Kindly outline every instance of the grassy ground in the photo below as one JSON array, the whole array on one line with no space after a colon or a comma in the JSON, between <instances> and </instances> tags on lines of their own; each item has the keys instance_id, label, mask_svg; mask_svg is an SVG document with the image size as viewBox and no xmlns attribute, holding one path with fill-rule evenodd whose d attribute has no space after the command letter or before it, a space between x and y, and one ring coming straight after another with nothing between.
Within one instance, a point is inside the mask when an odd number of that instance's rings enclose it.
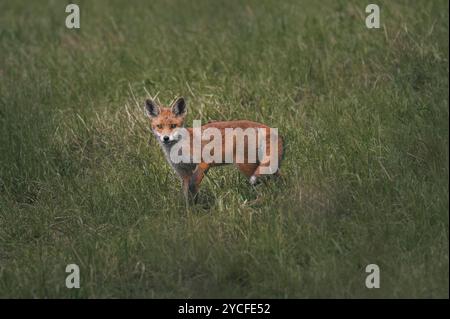
<instances>
[{"instance_id":1,"label":"grassy ground","mask_svg":"<svg viewBox=\"0 0 450 319\"><path fill-rule=\"evenodd\" d=\"M187 1L77 1L81 9L81 30L65 29L65 3L60 1L1 1L0 6L0 297L274 297L278 298L347 297L449 297L448 99L448 1L380 1L382 29L365 28L365 1L207 1ZM202 185L199 205L186 210L179 183L151 135L142 108L149 91L166 104L179 94L188 98L189 120L253 119L278 128L288 144L282 168L284 180L252 189L241 175L230 167L212 170ZM81 289L65 288L65 266L71 262L81 266ZM375 263L381 268L381 289L365 289L365 265Z\"/></svg>"}]
</instances>

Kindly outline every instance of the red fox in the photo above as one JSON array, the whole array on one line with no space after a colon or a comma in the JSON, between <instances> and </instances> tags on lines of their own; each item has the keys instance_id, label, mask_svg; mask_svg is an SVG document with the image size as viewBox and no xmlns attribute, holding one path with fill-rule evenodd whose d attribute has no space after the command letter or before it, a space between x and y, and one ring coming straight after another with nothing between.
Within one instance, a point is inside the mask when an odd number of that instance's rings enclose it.
<instances>
[{"instance_id":1,"label":"red fox","mask_svg":"<svg viewBox=\"0 0 450 319\"><path fill-rule=\"evenodd\" d=\"M244 120L213 122L193 128L184 128L184 123L187 111L187 107L184 98L180 97L174 101L170 107L160 106L150 99L145 100L145 110L151 122L152 131L162 148L168 162L182 181L182 188L187 203L189 198L196 198L201 181L211 166L212 167L227 164L234 164L249 180L252 185L256 184L262 175L280 176L279 164L283 154L283 139L277 134L277 130L260 123ZM260 156L256 159L256 153Z\"/></svg>"}]
</instances>

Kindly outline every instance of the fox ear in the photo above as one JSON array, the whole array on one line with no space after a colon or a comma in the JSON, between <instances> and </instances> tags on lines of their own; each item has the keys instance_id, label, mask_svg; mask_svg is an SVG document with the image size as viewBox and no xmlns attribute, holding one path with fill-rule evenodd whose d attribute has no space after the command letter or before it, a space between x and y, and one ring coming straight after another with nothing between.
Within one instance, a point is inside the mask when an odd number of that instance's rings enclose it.
<instances>
[{"instance_id":1,"label":"fox ear","mask_svg":"<svg viewBox=\"0 0 450 319\"><path fill-rule=\"evenodd\" d=\"M187 109L185 101L183 97L179 97L172 105L172 111L175 115L176 116L184 116L186 113Z\"/></svg>"},{"instance_id":2,"label":"fox ear","mask_svg":"<svg viewBox=\"0 0 450 319\"><path fill-rule=\"evenodd\" d=\"M150 117L156 117L159 115L160 111L159 107L153 100L149 99L148 98L145 102L145 108L146 114Z\"/></svg>"}]
</instances>

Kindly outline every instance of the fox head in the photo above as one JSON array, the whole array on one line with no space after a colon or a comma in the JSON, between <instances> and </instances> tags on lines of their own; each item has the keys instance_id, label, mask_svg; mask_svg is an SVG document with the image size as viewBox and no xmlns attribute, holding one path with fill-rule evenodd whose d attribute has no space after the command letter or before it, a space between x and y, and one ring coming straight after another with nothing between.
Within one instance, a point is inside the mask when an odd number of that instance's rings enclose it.
<instances>
[{"instance_id":1,"label":"fox head","mask_svg":"<svg viewBox=\"0 0 450 319\"><path fill-rule=\"evenodd\" d=\"M181 137L178 129L183 127L187 109L184 98L180 97L174 101L170 107L160 107L152 100L148 98L145 102L145 109L147 114L151 121L152 130L156 137L161 143L169 145L178 141Z\"/></svg>"}]
</instances>

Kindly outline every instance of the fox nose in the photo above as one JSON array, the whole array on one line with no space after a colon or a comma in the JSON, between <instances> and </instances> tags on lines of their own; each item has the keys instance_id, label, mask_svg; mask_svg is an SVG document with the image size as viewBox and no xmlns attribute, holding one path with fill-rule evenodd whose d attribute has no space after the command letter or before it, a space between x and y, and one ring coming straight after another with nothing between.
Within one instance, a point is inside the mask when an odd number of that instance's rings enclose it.
<instances>
[{"instance_id":1,"label":"fox nose","mask_svg":"<svg viewBox=\"0 0 450 319\"><path fill-rule=\"evenodd\" d=\"M169 140L169 136L164 136L163 139L164 142L168 142Z\"/></svg>"}]
</instances>

